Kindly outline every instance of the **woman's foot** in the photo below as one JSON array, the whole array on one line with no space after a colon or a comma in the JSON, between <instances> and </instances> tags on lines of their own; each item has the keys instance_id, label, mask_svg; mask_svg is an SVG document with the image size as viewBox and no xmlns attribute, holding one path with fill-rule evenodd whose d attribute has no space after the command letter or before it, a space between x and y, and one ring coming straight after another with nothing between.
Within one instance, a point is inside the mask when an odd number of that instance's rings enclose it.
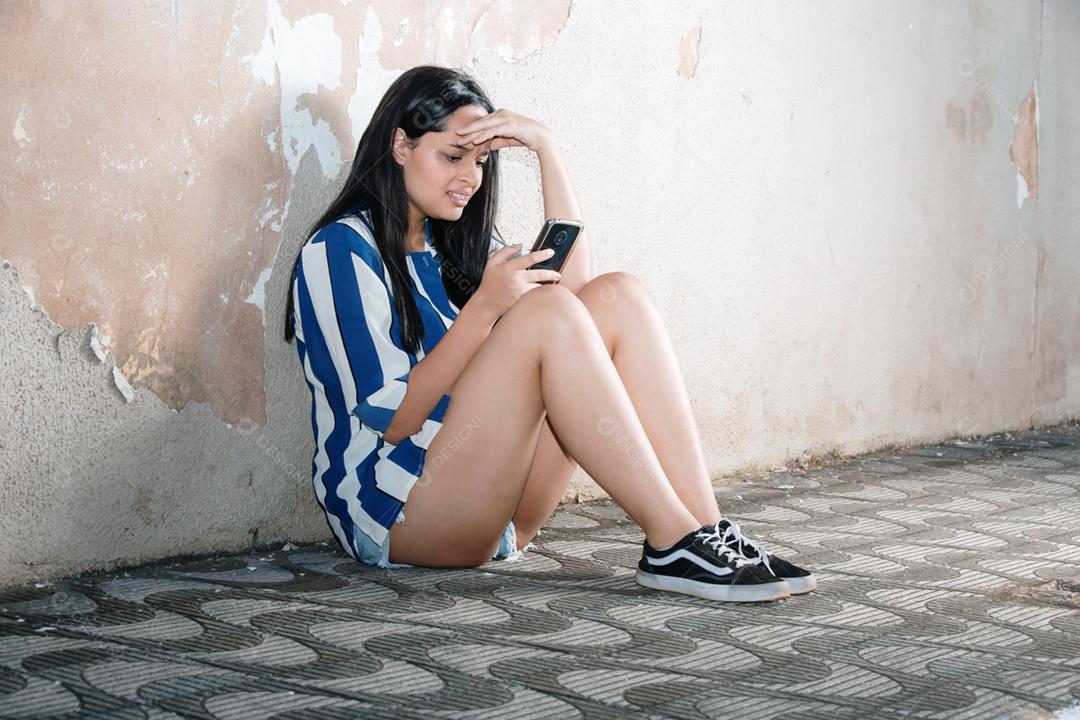
<instances>
[{"instance_id":1,"label":"woman's foot","mask_svg":"<svg viewBox=\"0 0 1080 720\"><path fill-rule=\"evenodd\" d=\"M670 547L660 550L652 547L647 540L643 542L643 551L634 579L640 585L654 589L672 591L712 600L735 602L755 602L779 599L788 596L790 591L786 582L770 573L766 568L743 557L723 544L716 525L708 524L687 534Z\"/></svg>"},{"instance_id":2,"label":"woman's foot","mask_svg":"<svg viewBox=\"0 0 1080 720\"><path fill-rule=\"evenodd\" d=\"M738 525L725 517L715 524L716 531L725 546L748 559L754 565L763 567L776 577L784 580L789 587L791 594L800 594L810 592L816 589L816 579L811 572L795 565L765 550L759 543L743 535Z\"/></svg>"}]
</instances>

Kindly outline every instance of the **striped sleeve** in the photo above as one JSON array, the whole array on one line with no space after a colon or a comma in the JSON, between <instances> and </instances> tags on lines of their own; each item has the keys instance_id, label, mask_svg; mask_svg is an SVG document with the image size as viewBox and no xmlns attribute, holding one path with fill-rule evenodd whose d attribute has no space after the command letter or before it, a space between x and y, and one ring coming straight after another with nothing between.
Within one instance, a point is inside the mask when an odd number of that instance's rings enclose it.
<instances>
[{"instance_id":1,"label":"striped sleeve","mask_svg":"<svg viewBox=\"0 0 1080 720\"><path fill-rule=\"evenodd\" d=\"M404 398L412 365L411 356L394 342L391 330L398 329L380 258L374 245L361 235L358 227L336 222L324 227L305 251L303 261L312 290L312 299L342 391L342 401L349 412L382 438ZM424 450L441 425L441 419L450 398L445 394L419 431L401 442ZM419 465L423 455L409 459L400 456L406 449L395 458L404 466Z\"/></svg>"}]
</instances>

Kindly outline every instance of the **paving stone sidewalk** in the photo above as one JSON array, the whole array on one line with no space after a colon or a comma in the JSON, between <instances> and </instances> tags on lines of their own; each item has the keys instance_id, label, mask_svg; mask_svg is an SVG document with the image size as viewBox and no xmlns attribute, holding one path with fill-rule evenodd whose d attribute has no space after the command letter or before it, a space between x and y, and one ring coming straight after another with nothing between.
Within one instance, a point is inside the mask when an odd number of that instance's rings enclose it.
<instances>
[{"instance_id":1,"label":"paving stone sidewalk","mask_svg":"<svg viewBox=\"0 0 1080 720\"><path fill-rule=\"evenodd\" d=\"M0 589L0 717L7 718L557 718L944 718L1080 718L1080 432L1075 425L867 455L841 464L732 481L716 490L723 510L769 548L816 571L820 586L815 593L763 604L722 604L642 588L632 578L644 534L614 503L603 501L561 508L522 557L469 570L379 569L359 566L332 543L282 547L251 554L203 558Z\"/></svg>"}]
</instances>

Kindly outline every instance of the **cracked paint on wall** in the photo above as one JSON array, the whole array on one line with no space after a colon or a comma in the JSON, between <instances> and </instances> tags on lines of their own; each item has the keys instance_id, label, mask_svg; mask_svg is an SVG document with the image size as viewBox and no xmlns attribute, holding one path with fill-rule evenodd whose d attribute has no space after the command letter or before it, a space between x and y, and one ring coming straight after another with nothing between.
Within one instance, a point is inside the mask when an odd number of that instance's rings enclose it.
<instances>
[{"instance_id":1,"label":"cracked paint on wall","mask_svg":"<svg viewBox=\"0 0 1080 720\"><path fill-rule=\"evenodd\" d=\"M1012 140L1010 144L1009 155L1017 169L1017 208L1022 208L1023 202L1028 196L1038 200L1038 115L1037 84L1033 86L1020 105Z\"/></svg>"},{"instance_id":2,"label":"cracked paint on wall","mask_svg":"<svg viewBox=\"0 0 1080 720\"><path fill-rule=\"evenodd\" d=\"M319 2L269 2L200 6L197 14L178 4L60 4L7 6L0 11L6 32L0 59L8 68L33 68L32 72L6 73L0 81L7 102L0 118L3 180L0 190L0 255L15 267L27 293L53 321L69 329L94 323L98 346L116 359L115 379L125 398L144 387L175 410L194 400L208 404L222 420L239 427L266 421L264 362L267 316L278 322L278 302L265 296L300 158L313 151L327 180L339 176L385 87L404 69L425 62L465 67L485 47L509 61L519 60L553 42L568 19L569 3L465 2L439 7L423 2L350 3L330 8Z\"/></svg>"},{"instance_id":3,"label":"cracked paint on wall","mask_svg":"<svg viewBox=\"0 0 1080 720\"><path fill-rule=\"evenodd\" d=\"M694 28L681 39L679 45L679 63L677 72L682 78L692 79L695 75L699 58L701 35L701 26L699 25Z\"/></svg>"}]
</instances>

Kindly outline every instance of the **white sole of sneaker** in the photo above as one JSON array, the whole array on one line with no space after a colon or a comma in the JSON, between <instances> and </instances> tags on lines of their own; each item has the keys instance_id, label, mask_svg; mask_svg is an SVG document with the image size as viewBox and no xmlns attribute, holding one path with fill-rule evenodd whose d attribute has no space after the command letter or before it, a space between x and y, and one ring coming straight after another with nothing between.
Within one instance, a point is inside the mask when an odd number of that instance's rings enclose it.
<instances>
[{"instance_id":1,"label":"white sole of sneaker","mask_svg":"<svg viewBox=\"0 0 1080 720\"><path fill-rule=\"evenodd\" d=\"M686 579L647 573L637 569L635 575L635 581L642 586L653 589L682 593L710 600L730 602L760 602L781 599L789 596L791 592L786 581L773 582L748 585L718 585Z\"/></svg>"},{"instance_id":2,"label":"white sole of sneaker","mask_svg":"<svg viewBox=\"0 0 1080 720\"><path fill-rule=\"evenodd\" d=\"M783 578L789 587L791 594L801 594L810 592L815 590L817 586L816 579L812 574L806 577L796 578Z\"/></svg>"}]
</instances>

